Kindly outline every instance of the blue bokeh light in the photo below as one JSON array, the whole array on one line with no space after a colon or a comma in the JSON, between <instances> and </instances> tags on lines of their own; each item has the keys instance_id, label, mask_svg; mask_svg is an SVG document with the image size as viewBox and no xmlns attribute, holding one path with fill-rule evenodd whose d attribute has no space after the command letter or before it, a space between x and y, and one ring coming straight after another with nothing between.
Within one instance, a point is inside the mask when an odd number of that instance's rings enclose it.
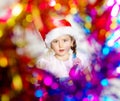
<instances>
[{"instance_id":1,"label":"blue bokeh light","mask_svg":"<svg viewBox=\"0 0 120 101\"><path fill-rule=\"evenodd\" d=\"M104 86L108 86L109 82L108 83L108 79L105 79L101 80L101 85Z\"/></svg>"},{"instance_id":2,"label":"blue bokeh light","mask_svg":"<svg viewBox=\"0 0 120 101\"><path fill-rule=\"evenodd\" d=\"M102 51L102 52L104 55L108 55L110 51L111 50L107 47L104 47Z\"/></svg>"},{"instance_id":3,"label":"blue bokeh light","mask_svg":"<svg viewBox=\"0 0 120 101\"><path fill-rule=\"evenodd\" d=\"M108 96L104 96L102 99L102 101L115 101L113 99Z\"/></svg>"},{"instance_id":4,"label":"blue bokeh light","mask_svg":"<svg viewBox=\"0 0 120 101\"><path fill-rule=\"evenodd\" d=\"M35 96L38 97L42 97L43 95L43 91L39 89L40 90L36 90L35 92Z\"/></svg>"}]
</instances>

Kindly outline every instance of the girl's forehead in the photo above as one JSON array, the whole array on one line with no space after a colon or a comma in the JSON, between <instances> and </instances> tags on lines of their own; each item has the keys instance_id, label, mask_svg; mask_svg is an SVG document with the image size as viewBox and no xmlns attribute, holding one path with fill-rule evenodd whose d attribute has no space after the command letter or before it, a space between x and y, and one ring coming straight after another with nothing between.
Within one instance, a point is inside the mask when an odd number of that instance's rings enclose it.
<instances>
[{"instance_id":1,"label":"girl's forehead","mask_svg":"<svg viewBox=\"0 0 120 101\"><path fill-rule=\"evenodd\" d=\"M72 36L65 34L67 35L63 35L58 37L52 40L57 40L67 38L71 38Z\"/></svg>"}]
</instances>

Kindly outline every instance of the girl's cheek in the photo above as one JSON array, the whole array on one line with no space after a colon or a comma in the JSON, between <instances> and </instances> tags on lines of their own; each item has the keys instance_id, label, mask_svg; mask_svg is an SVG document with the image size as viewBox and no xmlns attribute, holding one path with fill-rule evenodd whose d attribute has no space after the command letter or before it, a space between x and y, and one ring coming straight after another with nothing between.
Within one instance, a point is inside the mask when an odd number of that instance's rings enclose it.
<instances>
[{"instance_id":1,"label":"girl's cheek","mask_svg":"<svg viewBox=\"0 0 120 101\"><path fill-rule=\"evenodd\" d=\"M67 50L68 51L72 48L69 47L65 49Z\"/></svg>"}]
</instances>

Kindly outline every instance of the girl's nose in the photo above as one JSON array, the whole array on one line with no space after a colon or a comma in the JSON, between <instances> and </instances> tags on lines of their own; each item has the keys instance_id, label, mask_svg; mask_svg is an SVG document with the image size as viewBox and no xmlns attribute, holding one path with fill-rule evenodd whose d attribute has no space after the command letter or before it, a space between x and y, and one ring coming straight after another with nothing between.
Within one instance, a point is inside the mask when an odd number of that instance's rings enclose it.
<instances>
[{"instance_id":1,"label":"girl's nose","mask_svg":"<svg viewBox=\"0 0 120 101\"><path fill-rule=\"evenodd\" d=\"M61 41L59 41L59 47L62 48L63 46L63 42Z\"/></svg>"}]
</instances>

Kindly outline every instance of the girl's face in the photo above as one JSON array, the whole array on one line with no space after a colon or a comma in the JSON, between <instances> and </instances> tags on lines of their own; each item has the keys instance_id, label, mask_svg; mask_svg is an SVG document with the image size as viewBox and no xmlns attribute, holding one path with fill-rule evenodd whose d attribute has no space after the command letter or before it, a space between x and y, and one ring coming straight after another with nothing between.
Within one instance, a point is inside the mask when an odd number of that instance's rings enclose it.
<instances>
[{"instance_id":1,"label":"girl's face","mask_svg":"<svg viewBox=\"0 0 120 101\"><path fill-rule=\"evenodd\" d=\"M54 50L56 58L57 57L62 57L63 61L65 59L63 58L68 58L69 54L69 50L71 49L71 46L73 46L73 41L72 37L71 37L68 35L63 35L65 36L61 36L55 39L51 42L51 48Z\"/></svg>"}]
</instances>

